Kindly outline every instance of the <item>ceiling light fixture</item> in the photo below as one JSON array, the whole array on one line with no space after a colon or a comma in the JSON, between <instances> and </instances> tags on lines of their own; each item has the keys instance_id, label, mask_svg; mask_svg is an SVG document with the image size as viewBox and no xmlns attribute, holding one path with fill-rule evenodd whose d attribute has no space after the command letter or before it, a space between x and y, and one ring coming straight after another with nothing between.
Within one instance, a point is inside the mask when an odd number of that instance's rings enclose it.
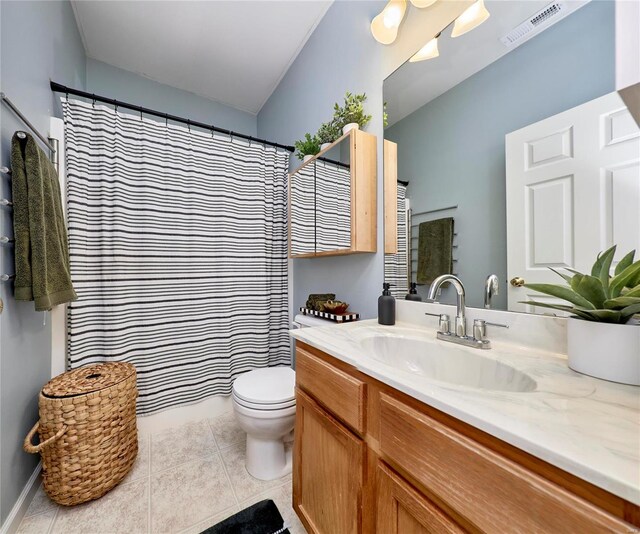
<instances>
[{"instance_id":1,"label":"ceiling light fixture","mask_svg":"<svg viewBox=\"0 0 640 534\"><path fill-rule=\"evenodd\" d=\"M421 8L426 8L434 4L437 0L411 0L412 5L418 8L423 9Z\"/></svg>"},{"instance_id":2,"label":"ceiling light fixture","mask_svg":"<svg viewBox=\"0 0 640 534\"><path fill-rule=\"evenodd\" d=\"M455 21L451 37L458 37L474 29L488 19L490 15L484 4L484 0L477 0L458 17Z\"/></svg>"},{"instance_id":3,"label":"ceiling light fixture","mask_svg":"<svg viewBox=\"0 0 640 534\"><path fill-rule=\"evenodd\" d=\"M374 38L382 44L390 44L394 42L397 36L399 27L404 17L406 10L406 0L390 0L382 11L375 17L371 23L371 32Z\"/></svg>"},{"instance_id":4,"label":"ceiling light fixture","mask_svg":"<svg viewBox=\"0 0 640 534\"><path fill-rule=\"evenodd\" d=\"M440 37L440 33L439 33L425 45L413 56L408 60L411 62L417 62L431 59L435 58L439 56L438 43L438 38Z\"/></svg>"}]
</instances>

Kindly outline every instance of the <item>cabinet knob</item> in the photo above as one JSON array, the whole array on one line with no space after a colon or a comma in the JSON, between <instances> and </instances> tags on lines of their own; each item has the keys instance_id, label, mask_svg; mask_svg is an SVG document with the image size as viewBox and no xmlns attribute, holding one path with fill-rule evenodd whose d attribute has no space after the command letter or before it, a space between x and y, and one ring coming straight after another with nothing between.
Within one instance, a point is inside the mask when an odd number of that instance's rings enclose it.
<instances>
[{"instance_id":1,"label":"cabinet knob","mask_svg":"<svg viewBox=\"0 0 640 534\"><path fill-rule=\"evenodd\" d=\"M515 287L520 287L524 285L525 284L525 280L523 278L519 277L516 276L510 280L510 284Z\"/></svg>"}]
</instances>

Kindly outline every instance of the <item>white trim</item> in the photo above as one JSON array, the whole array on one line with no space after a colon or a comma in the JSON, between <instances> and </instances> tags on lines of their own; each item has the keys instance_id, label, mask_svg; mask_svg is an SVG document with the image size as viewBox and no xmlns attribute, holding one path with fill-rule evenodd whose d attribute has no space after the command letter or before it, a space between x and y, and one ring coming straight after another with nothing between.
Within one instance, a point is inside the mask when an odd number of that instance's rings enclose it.
<instances>
[{"instance_id":1,"label":"white trim","mask_svg":"<svg viewBox=\"0 0 640 534\"><path fill-rule=\"evenodd\" d=\"M55 307L50 311L51 327L51 377L56 376L66 371L67 335L67 305L63 304ZM66 222L67 208L66 179L65 159L64 122L61 118L51 117L50 122L50 137L58 140L58 171L60 186L63 196L62 207Z\"/></svg>"},{"instance_id":2,"label":"white trim","mask_svg":"<svg viewBox=\"0 0 640 534\"><path fill-rule=\"evenodd\" d=\"M41 469L41 463L39 462L34 471L30 477L0 530L0 534L14 534L18 529L37 490L40 482L39 477Z\"/></svg>"},{"instance_id":3,"label":"white trim","mask_svg":"<svg viewBox=\"0 0 640 534\"><path fill-rule=\"evenodd\" d=\"M190 422L199 421L206 418L210 419L232 411L232 404L230 396L212 396L202 401L177 407L173 407L160 412L145 416L138 416L137 420L138 432L141 436L151 434L169 428L173 428L182 424Z\"/></svg>"}]
</instances>

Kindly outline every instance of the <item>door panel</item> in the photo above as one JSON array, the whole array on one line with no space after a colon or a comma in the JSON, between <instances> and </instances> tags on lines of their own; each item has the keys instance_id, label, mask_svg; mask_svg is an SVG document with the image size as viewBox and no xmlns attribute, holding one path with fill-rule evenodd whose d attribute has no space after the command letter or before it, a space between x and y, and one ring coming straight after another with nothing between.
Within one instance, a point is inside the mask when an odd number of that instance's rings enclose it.
<instances>
[{"instance_id":1,"label":"door panel","mask_svg":"<svg viewBox=\"0 0 640 534\"><path fill-rule=\"evenodd\" d=\"M341 534L360 533L362 521L362 490L364 475L366 448L365 444L339 423L308 396L297 389L297 403L293 484L294 508L309 532L316 534Z\"/></svg>"},{"instance_id":2,"label":"door panel","mask_svg":"<svg viewBox=\"0 0 640 534\"><path fill-rule=\"evenodd\" d=\"M506 165L508 278L521 277L528 283L561 283L561 279L547 268L569 267L588 273L598 253L614 244L619 245L613 268L625 253L632 249L640 249L640 130L616 92L602 97L506 135ZM536 310L520 302L532 297L545 302L561 302L555 299L540 296L522 287L508 286L508 310L548 313L547 309Z\"/></svg>"},{"instance_id":3,"label":"door panel","mask_svg":"<svg viewBox=\"0 0 640 534\"><path fill-rule=\"evenodd\" d=\"M465 532L433 503L416 491L384 464L380 463L378 467L378 494L377 517L377 532L381 534L421 534L460 533Z\"/></svg>"}]
</instances>

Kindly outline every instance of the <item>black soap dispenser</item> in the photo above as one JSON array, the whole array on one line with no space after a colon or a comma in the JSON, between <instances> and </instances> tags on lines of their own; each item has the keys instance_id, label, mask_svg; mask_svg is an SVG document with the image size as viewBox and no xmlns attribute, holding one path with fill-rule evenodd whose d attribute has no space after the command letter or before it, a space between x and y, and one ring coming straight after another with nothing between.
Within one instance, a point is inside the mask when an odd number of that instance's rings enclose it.
<instances>
[{"instance_id":1,"label":"black soap dispenser","mask_svg":"<svg viewBox=\"0 0 640 534\"><path fill-rule=\"evenodd\" d=\"M378 322L382 325L395 325L395 298L391 295L389 283L383 283L383 292L378 301Z\"/></svg>"},{"instance_id":2,"label":"black soap dispenser","mask_svg":"<svg viewBox=\"0 0 640 534\"><path fill-rule=\"evenodd\" d=\"M405 296L405 300L416 301L422 301L422 299L420 295L418 295L417 290L417 286L416 282L412 282L410 286L410 288L409 293Z\"/></svg>"}]
</instances>

